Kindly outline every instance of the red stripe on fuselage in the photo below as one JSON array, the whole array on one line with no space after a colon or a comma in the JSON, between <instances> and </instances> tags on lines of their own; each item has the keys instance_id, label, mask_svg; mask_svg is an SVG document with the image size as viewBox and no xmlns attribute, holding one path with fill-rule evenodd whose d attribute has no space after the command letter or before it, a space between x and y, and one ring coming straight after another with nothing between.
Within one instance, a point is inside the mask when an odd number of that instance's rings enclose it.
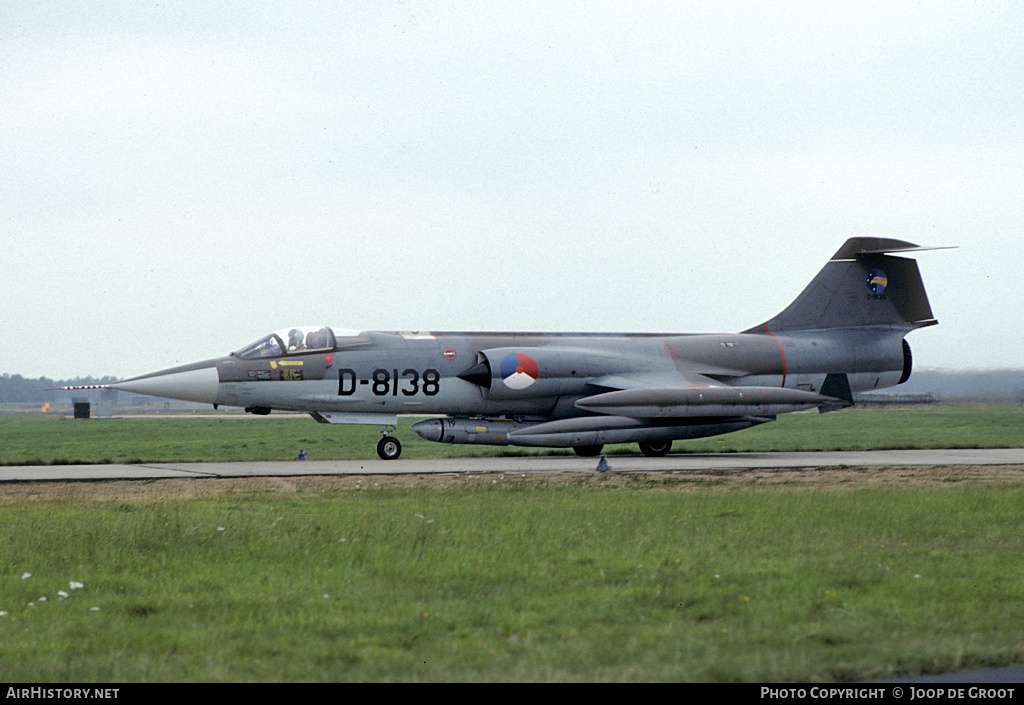
<instances>
[{"instance_id":1,"label":"red stripe on fuselage","mask_svg":"<svg viewBox=\"0 0 1024 705\"><path fill-rule=\"evenodd\" d=\"M785 388L787 369L785 352L781 342L777 336L769 330L767 321L765 324L765 330L767 334L774 338L779 346L782 360L782 382L781 386Z\"/></svg>"}]
</instances>

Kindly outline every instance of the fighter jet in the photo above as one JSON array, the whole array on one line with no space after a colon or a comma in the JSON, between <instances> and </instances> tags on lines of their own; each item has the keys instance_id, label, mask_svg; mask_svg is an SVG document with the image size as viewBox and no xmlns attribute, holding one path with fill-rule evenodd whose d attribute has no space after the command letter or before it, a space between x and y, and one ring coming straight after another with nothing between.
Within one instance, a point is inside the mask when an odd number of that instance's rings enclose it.
<instances>
[{"instance_id":1,"label":"fighter jet","mask_svg":"<svg viewBox=\"0 0 1024 705\"><path fill-rule=\"evenodd\" d=\"M772 421L780 414L815 409L824 412L851 406L854 393L905 383L912 371L912 354L904 336L915 329L936 324L915 260L894 255L927 249L896 239L852 238L845 243L796 299L779 314L739 334L706 334L427 332L371 332L319 326L298 326L273 333L226 356L151 373L109 385L120 391L241 408L256 415L282 410L305 412L321 423L379 425L382 429L377 451L382 460L398 459L403 446L393 435L399 414L429 417L410 428L424 439L445 443L571 448L581 456L597 456L605 444L636 443L646 456L665 456L675 441L728 433Z\"/></svg>"}]
</instances>

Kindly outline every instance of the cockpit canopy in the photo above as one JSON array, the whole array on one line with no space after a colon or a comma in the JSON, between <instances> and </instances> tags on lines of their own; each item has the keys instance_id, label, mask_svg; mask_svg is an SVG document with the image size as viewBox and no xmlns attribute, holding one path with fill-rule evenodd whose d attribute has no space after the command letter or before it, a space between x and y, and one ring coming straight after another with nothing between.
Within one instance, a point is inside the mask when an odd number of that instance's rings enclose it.
<instances>
[{"instance_id":1,"label":"cockpit canopy","mask_svg":"<svg viewBox=\"0 0 1024 705\"><path fill-rule=\"evenodd\" d=\"M336 337L331 328L321 327L300 326L285 329L269 335L237 351L234 355L242 359L257 359L318 352L330 352L340 345L350 344L365 337L365 335L356 331L344 331L341 338Z\"/></svg>"}]
</instances>

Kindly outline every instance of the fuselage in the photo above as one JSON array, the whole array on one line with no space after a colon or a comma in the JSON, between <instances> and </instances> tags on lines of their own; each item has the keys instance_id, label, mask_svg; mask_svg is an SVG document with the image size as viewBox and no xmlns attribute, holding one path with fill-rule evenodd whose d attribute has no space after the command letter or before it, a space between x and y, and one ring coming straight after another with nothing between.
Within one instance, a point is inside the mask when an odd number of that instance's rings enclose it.
<instances>
[{"instance_id":1,"label":"fuselage","mask_svg":"<svg viewBox=\"0 0 1024 705\"><path fill-rule=\"evenodd\" d=\"M889 336L872 330L806 331L790 334L554 334L359 332L319 328L323 337L313 345L291 346L277 333L230 355L134 378L113 386L122 390L260 411L275 409L325 413L399 415L501 416L551 420L586 415L575 403L603 390L645 386L685 382L689 375L701 375L731 386L771 387L819 392L828 373L847 373L852 392L891 386L899 382L906 363L902 340L905 330L893 330Z\"/></svg>"}]
</instances>

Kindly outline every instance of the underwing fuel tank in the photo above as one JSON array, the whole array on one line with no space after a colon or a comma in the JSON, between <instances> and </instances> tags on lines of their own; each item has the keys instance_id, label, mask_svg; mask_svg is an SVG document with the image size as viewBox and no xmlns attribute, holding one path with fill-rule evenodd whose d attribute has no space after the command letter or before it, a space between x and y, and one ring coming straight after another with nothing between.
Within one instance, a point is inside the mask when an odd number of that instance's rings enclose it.
<instances>
[{"instance_id":1,"label":"underwing fuel tank","mask_svg":"<svg viewBox=\"0 0 1024 705\"><path fill-rule=\"evenodd\" d=\"M531 425L510 421L487 419L463 419L448 418L444 419L429 419L412 424L411 430L424 439L429 441L454 444L509 445L508 435L511 431Z\"/></svg>"},{"instance_id":2,"label":"underwing fuel tank","mask_svg":"<svg viewBox=\"0 0 1024 705\"><path fill-rule=\"evenodd\" d=\"M774 417L737 417L718 419L681 420L653 423L634 418L602 415L598 416L570 418L547 422L521 422L485 419L431 419L414 423L410 429L426 440L451 444L506 445L541 447L561 447L592 446L610 443L627 443L670 439L674 440L698 438L733 432L771 421Z\"/></svg>"},{"instance_id":3,"label":"underwing fuel tank","mask_svg":"<svg viewBox=\"0 0 1024 705\"><path fill-rule=\"evenodd\" d=\"M538 424L512 432L509 437L510 444L521 446L550 447L600 446L606 444L693 439L725 434L745 429L774 420L774 417L737 417L718 419L707 418L693 419L663 420L659 422L648 422L630 417L604 416L560 420Z\"/></svg>"}]
</instances>

